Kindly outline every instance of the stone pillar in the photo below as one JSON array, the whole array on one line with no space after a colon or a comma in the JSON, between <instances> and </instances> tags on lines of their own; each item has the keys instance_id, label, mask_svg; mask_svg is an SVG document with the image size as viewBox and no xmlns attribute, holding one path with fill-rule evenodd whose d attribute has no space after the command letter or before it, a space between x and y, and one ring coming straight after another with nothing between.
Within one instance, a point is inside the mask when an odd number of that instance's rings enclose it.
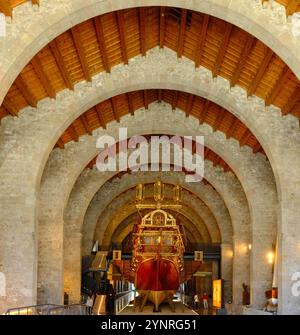
<instances>
[{"instance_id":1,"label":"stone pillar","mask_svg":"<svg viewBox=\"0 0 300 335\"><path fill-rule=\"evenodd\" d=\"M233 258L233 248L231 244L223 244L225 243L221 244L221 277L224 281L224 302L227 303L228 301L232 301L232 278L233 270L232 266Z\"/></svg>"},{"instance_id":2,"label":"stone pillar","mask_svg":"<svg viewBox=\"0 0 300 335\"><path fill-rule=\"evenodd\" d=\"M38 259L38 281L37 304L63 304L64 287L63 268L64 267L63 260L63 222L60 224L51 220L39 221L39 233L43 238L39 238Z\"/></svg>"},{"instance_id":3,"label":"stone pillar","mask_svg":"<svg viewBox=\"0 0 300 335\"><path fill-rule=\"evenodd\" d=\"M270 290L272 285L272 271L273 265L268 263L268 254L273 251L274 251L275 243L273 235L269 230L265 231L262 224L259 228L257 224L254 228L253 226L252 247L250 257L251 266L250 269L250 302L252 307L256 309L262 309L266 302L265 291Z\"/></svg>"},{"instance_id":4,"label":"stone pillar","mask_svg":"<svg viewBox=\"0 0 300 335\"><path fill-rule=\"evenodd\" d=\"M281 228L278 240L278 289L279 297L278 306L279 308L278 313L288 315L286 314L300 315L300 288L299 284L300 276L300 226L299 222L300 214L300 190L292 189L291 185L290 190L293 194L293 195L289 200L288 197L282 199L281 204Z\"/></svg>"},{"instance_id":5,"label":"stone pillar","mask_svg":"<svg viewBox=\"0 0 300 335\"><path fill-rule=\"evenodd\" d=\"M233 236L233 283L232 288L233 286L233 304L237 307L242 305L242 301L243 289L242 284L244 283L249 286L250 282L250 262L249 245L249 241L246 236L240 235L242 236Z\"/></svg>"},{"instance_id":6,"label":"stone pillar","mask_svg":"<svg viewBox=\"0 0 300 335\"><path fill-rule=\"evenodd\" d=\"M67 226L64 231L65 231L64 246L64 290L69 296L69 304L79 303L81 299L81 251L82 233L74 231Z\"/></svg>"}]
</instances>

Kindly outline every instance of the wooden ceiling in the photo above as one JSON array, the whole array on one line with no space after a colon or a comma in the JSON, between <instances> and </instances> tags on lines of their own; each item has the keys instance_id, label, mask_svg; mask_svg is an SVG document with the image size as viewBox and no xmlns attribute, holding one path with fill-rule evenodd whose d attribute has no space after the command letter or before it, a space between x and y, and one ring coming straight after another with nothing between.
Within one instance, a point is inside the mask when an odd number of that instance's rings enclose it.
<instances>
[{"instance_id":1,"label":"wooden ceiling","mask_svg":"<svg viewBox=\"0 0 300 335\"><path fill-rule=\"evenodd\" d=\"M29 1L27 0L0 0L0 12L2 12L7 16L12 16L13 14L13 9L19 5L24 3ZM39 0L31 0L31 3L39 5Z\"/></svg>"},{"instance_id":2,"label":"wooden ceiling","mask_svg":"<svg viewBox=\"0 0 300 335\"><path fill-rule=\"evenodd\" d=\"M245 88L249 95L255 94L265 99L267 105L272 103L282 108L283 112L300 116L300 83L284 62L261 42L239 28L219 19L203 14L183 9L168 7L145 7L113 12L89 20L65 32L41 50L23 70L12 85L0 108L0 118L10 115L17 115L20 109L29 105L36 106L38 101L48 96L55 97L56 93L66 88L72 89L75 83L84 80L91 80L92 76L102 71L109 71L115 64L128 63L128 59L140 54L145 55L148 50L156 46L171 48L176 51L179 57L185 56L194 61L196 67L201 65L211 70L214 76L220 75L230 80L231 85L239 85ZM150 102L157 100L163 100L186 111L186 113L198 117L201 122L208 122L214 129L224 131L227 137L233 137L239 140L242 145L249 145L255 152L262 151L258 142L241 123L222 108L201 98L179 92L150 90L123 95L110 99L88 111L68 128L58 142L58 147L63 147L65 143L93 130L114 119L118 120L121 116L143 106L147 107Z\"/></svg>"},{"instance_id":3,"label":"wooden ceiling","mask_svg":"<svg viewBox=\"0 0 300 335\"><path fill-rule=\"evenodd\" d=\"M203 98L190 94L182 92L169 90L141 90L119 95L105 101L99 104L87 111L74 121L65 131L57 142L56 146L63 148L66 143L73 140L77 141L81 135L90 134L94 130L100 127L106 128L106 124L114 120L120 120L121 117L127 114L134 114L134 111L143 107L147 109L149 104L155 101L169 103L173 109L178 108L184 111L188 117L190 115L199 119L200 123L206 123L210 125L214 131L218 130L224 132L228 138L234 138L239 141L241 146L247 145L252 148L254 153L259 152L264 152L259 142L249 129L232 114L218 105Z\"/></svg>"},{"instance_id":4,"label":"wooden ceiling","mask_svg":"<svg viewBox=\"0 0 300 335\"><path fill-rule=\"evenodd\" d=\"M13 11L13 7L14 8L23 3L28 2L28 0L0 0L0 12L2 12L7 16L12 16ZM286 8L287 17L295 12L300 11L300 0L277 0L275 1L282 5ZM39 4L39 0L30 0L32 4ZM262 3L270 1L268 0L260 0L262 1Z\"/></svg>"},{"instance_id":5,"label":"wooden ceiling","mask_svg":"<svg viewBox=\"0 0 300 335\"><path fill-rule=\"evenodd\" d=\"M206 160L210 160L213 164L214 166L218 165L218 166L222 167L225 172L232 171L230 172L234 173L233 171L225 161L217 154L213 151L206 147L204 147L204 159ZM163 136L161 135L172 136L169 134L152 134L148 135L147 134L143 135L149 142L152 136ZM96 164L96 162L97 156L90 161L86 167L92 169ZM129 173L130 175L131 171L129 170L125 171L122 171L117 174L117 177L121 177L124 174ZM196 142L192 140L192 153L195 154L196 152ZM187 174L194 173L189 171L183 167L182 171ZM116 146L116 151L118 154L119 150L119 143L117 143ZM161 163L160 166L160 170L162 170L161 167Z\"/></svg>"},{"instance_id":6,"label":"wooden ceiling","mask_svg":"<svg viewBox=\"0 0 300 335\"><path fill-rule=\"evenodd\" d=\"M158 45L162 47L166 46L176 51L179 57L185 56L194 61L196 67L201 65L211 70L215 76L220 75L231 81L231 85L239 85L246 89L249 95L255 94L265 99L267 105L272 103L282 109L284 113L292 113L299 117L300 113L300 83L285 63L261 42L239 28L219 19L196 12L169 7L148 7L146 8L137 8L109 13L89 20L65 32L41 50L23 70L11 87L0 109L0 118L10 114L15 116L20 109L28 105L36 106L38 101L48 96L54 97L57 92L66 88L72 89L75 83L84 80L90 80L91 76L103 71L109 72L112 66L122 63L127 63L128 59L140 54L146 54L147 50Z\"/></svg>"}]
</instances>

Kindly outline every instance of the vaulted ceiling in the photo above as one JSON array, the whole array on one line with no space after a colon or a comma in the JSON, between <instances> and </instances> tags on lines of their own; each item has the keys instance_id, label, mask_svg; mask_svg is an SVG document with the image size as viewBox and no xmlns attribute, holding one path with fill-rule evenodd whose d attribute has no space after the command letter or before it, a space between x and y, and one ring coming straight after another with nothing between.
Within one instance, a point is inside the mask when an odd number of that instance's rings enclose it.
<instances>
[{"instance_id":1,"label":"vaulted ceiling","mask_svg":"<svg viewBox=\"0 0 300 335\"><path fill-rule=\"evenodd\" d=\"M119 95L100 103L83 114L68 127L57 142L57 146L63 148L66 143L72 140L77 141L79 137L85 134L91 134L93 130L101 127L105 128L107 123L114 120L119 120L124 115L129 113L133 114L135 110L144 107L147 109L150 103L156 101L169 103L174 110L177 107L185 112L187 116L191 115L199 119L200 123L206 123L210 125L214 131L218 130L224 132L228 138L232 137L238 140L241 146L247 145L251 147L255 153L263 150L259 142L249 129L232 114L220 106L210 101L194 95L182 92L169 90L141 90Z\"/></svg>"},{"instance_id":2,"label":"vaulted ceiling","mask_svg":"<svg viewBox=\"0 0 300 335\"><path fill-rule=\"evenodd\" d=\"M23 70L12 85L0 108L0 118L9 114L16 115L20 109L29 105L36 106L38 101L48 96L55 97L56 93L65 88L73 88L76 83L82 80L91 80L92 76L102 71L109 71L115 65L122 63L128 63L128 59L140 54L145 55L148 50L156 46L171 48L177 52L178 57L184 56L194 61L196 67L201 65L211 70L214 76L220 75L229 80L232 86L237 84L246 89L249 95L256 95L264 99L267 105L272 104L282 108L284 114L291 113L299 117L300 113L300 82L282 60L271 50L261 42L246 32L224 21L214 17L184 9L168 7L146 7L124 10L110 13L85 21L62 34L41 50Z\"/></svg>"}]
</instances>

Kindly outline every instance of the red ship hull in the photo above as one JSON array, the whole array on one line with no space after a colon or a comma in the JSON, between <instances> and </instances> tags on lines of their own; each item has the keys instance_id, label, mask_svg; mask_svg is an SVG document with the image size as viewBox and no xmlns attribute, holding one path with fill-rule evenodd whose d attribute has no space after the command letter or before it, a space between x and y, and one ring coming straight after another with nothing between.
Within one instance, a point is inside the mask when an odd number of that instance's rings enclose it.
<instances>
[{"instance_id":1,"label":"red ship hull","mask_svg":"<svg viewBox=\"0 0 300 335\"><path fill-rule=\"evenodd\" d=\"M176 266L172 261L165 259L149 259L149 260L142 261L137 270L136 277L136 282L137 290L154 291L165 291L163 290L172 291L176 291L179 287L180 283L178 270Z\"/></svg>"}]
</instances>

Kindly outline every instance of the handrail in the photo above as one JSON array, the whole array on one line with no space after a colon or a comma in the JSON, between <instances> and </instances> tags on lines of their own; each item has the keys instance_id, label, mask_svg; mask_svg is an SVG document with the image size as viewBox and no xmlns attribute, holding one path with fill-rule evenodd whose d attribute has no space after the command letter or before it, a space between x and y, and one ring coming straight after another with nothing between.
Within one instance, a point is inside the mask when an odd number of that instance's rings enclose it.
<instances>
[{"instance_id":1,"label":"handrail","mask_svg":"<svg viewBox=\"0 0 300 335\"><path fill-rule=\"evenodd\" d=\"M49 309L47 315L85 315L89 314L88 311L88 307L84 304L70 304L72 305L59 306L52 308Z\"/></svg>"},{"instance_id":2,"label":"handrail","mask_svg":"<svg viewBox=\"0 0 300 335\"><path fill-rule=\"evenodd\" d=\"M9 309L3 314L8 315L39 315L43 314L44 310L48 311L50 308L60 307L60 305L54 304L36 304L38 305L33 305L25 306L14 308ZM37 311L40 310L39 312Z\"/></svg>"}]
</instances>

